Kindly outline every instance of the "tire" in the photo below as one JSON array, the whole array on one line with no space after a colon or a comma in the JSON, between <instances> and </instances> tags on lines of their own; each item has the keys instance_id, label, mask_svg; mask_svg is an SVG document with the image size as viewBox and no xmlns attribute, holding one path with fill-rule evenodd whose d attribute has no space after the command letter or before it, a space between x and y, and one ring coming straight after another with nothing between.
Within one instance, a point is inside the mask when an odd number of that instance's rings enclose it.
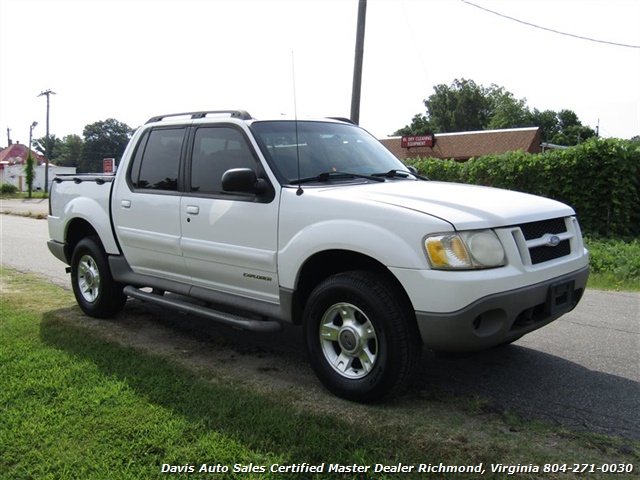
<instances>
[{"instance_id":1,"label":"tire","mask_svg":"<svg viewBox=\"0 0 640 480\"><path fill-rule=\"evenodd\" d=\"M377 401L398 394L407 386L420 360L421 346L413 312L403 298L384 277L368 272L347 272L331 276L318 285L310 295L304 311L304 336L312 367L322 384L335 395L350 400L365 403Z\"/></svg>"},{"instance_id":2,"label":"tire","mask_svg":"<svg viewBox=\"0 0 640 480\"><path fill-rule=\"evenodd\" d=\"M108 318L114 316L123 309L127 297L123 292L123 286L113 280L107 260L107 256L98 237L87 237L80 241L74 249L71 262L71 283L76 300L81 309L86 315L97 318Z\"/></svg>"}]
</instances>

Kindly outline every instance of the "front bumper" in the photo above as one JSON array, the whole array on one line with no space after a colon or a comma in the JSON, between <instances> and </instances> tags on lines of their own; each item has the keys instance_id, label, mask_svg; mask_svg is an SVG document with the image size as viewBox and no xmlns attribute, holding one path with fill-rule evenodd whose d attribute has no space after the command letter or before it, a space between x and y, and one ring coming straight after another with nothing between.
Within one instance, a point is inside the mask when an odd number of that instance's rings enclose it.
<instances>
[{"instance_id":1,"label":"front bumper","mask_svg":"<svg viewBox=\"0 0 640 480\"><path fill-rule=\"evenodd\" d=\"M574 308L580 300L584 292L589 274L589 267L585 266L575 272L537 284L487 296L458 311L449 313L439 313L416 311L417 323L424 345L435 350L456 352L481 350L513 341L528 333L548 324Z\"/></svg>"}]
</instances>

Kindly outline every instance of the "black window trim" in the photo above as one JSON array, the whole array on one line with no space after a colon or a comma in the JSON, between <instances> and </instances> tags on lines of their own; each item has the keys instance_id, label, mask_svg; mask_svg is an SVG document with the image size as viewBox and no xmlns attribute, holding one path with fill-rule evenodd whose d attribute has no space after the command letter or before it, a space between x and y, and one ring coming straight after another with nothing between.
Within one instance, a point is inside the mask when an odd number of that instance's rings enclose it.
<instances>
[{"instance_id":1,"label":"black window trim","mask_svg":"<svg viewBox=\"0 0 640 480\"><path fill-rule=\"evenodd\" d=\"M217 199L258 203L271 203L275 198L275 189L266 172L259 150L255 149L247 132L235 123L219 122L214 123L206 123L175 125L158 125L147 129L142 133L134 150L127 168L126 181L131 192L143 194L166 195ZM268 189L266 194L258 195L251 194L195 192L190 192L191 164L196 131L200 128L210 128L213 127L230 127L239 131L256 163L256 175L267 183ZM135 187L132 176L135 158L140 148L143 148L142 159L144 159L144 155L151 133L156 130L185 130L179 158L177 190L165 190ZM142 162L138 166L138 180L141 169Z\"/></svg>"},{"instance_id":2,"label":"black window trim","mask_svg":"<svg viewBox=\"0 0 640 480\"><path fill-rule=\"evenodd\" d=\"M187 197L217 199L255 203L271 203L275 197L275 190L266 172L260 156L254 147L246 131L236 124L228 122L217 122L215 123L204 123L192 124L186 137L187 146L185 149L185 155L184 169L182 170L183 178L183 196ZM262 195L233 193L191 192L191 165L193 157L193 151L196 133L199 128L214 128L220 127L232 128L240 133L248 148L256 164L256 174L258 178L262 179L267 183L268 187L267 193Z\"/></svg>"},{"instance_id":3,"label":"black window trim","mask_svg":"<svg viewBox=\"0 0 640 480\"><path fill-rule=\"evenodd\" d=\"M149 128L142 133L141 137L136 146L128 166L126 180L130 190L135 193L181 196L184 191L184 179L181 178L181 175L185 161L185 142L189 132L188 125L166 125ZM178 169L177 190L167 190L136 187L133 182L132 175L134 161L139 149L143 147L142 160L144 160L144 156L151 133L157 130L185 130L183 137L182 144L180 149ZM138 181L143 162L141 161L138 167Z\"/></svg>"},{"instance_id":4,"label":"black window trim","mask_svg":"<svg viewBox=\"0 0 640 480\"><path fill-rule=\"evenodd\" d=\"M150 134L150 129L146 129L141 135L130 158L129 164L127 168L126 177L126 182L129 188L132 192L138 190L132 178L136 159L141 149L142 149L141 155L144 156L144 151L146 148ZM137 165L137 174L136 178L139 180L140 171L142 162Z\"/></svg>"}]
</instances>

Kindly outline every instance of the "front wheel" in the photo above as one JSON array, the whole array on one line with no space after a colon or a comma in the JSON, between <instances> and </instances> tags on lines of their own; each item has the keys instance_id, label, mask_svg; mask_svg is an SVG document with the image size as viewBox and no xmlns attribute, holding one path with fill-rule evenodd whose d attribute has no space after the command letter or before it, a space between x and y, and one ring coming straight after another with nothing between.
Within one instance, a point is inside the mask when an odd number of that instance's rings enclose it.
<instances>
[{"instance_id":1,"label":"front wheel","mask_svg":"<svg viewBox=\"0 0 640 480\"><path fill-rule=\"evenodd\" d=\"M85 314L98 318L108 318L118 313L123 307L126 301L126 296L123 292L122 286L113 280L106 255L100 241L97 237L89 237L80 241L76 246L73 252L71 264L71 281L73 290L77 303Z\"/></svg>"},{"instance_id":2,"label":"front wheel","mask_svg":"<svg viewBox=\"0 0 640 480\"><path fill-rule=\"evenodd\" d=\"M325 387L335 394L346 399L361 402L372 402L398 393L407 385L420 359L421 347L413 313L396 288L383 277L369 272L347 272L329 277L314 289L309 298L304 313L304 334L312 368Z\"/></svg>"}]
</instances>

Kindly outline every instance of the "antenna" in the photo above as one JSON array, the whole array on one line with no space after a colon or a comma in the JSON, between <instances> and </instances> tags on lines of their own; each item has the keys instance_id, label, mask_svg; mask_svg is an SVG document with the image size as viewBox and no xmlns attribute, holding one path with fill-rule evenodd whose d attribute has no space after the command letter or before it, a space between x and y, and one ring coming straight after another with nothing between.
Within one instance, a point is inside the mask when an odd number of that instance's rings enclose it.
<instances>
[{"instance_id":1,"label":"antenna","mask_svg":"<svg viewBox=\"0 0 640 480\"><path fill-rule=\"evenodd\" d=\"M292 50L292 68L293 88L294 110L295 131L296 141L296 150L297 172L298 180L300 180L300 167L299 144L298 126L297 109L296 89L295 72L295 66L294 53ZM302 195L304 192L301 186L300 182L298 182L298 188L295 195L299 196Z\"/></svg>"}]
</instances>

